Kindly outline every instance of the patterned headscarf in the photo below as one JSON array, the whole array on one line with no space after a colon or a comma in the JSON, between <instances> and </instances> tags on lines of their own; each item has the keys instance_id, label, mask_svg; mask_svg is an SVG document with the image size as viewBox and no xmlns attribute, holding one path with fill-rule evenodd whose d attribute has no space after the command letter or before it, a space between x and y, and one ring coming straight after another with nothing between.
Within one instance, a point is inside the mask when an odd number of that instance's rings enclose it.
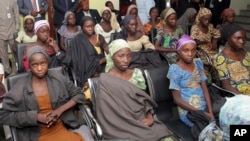
<instances>
[{"instance_id":1,"label":"patterned headscarf","mask_svg":"<svg viewBox=\"0 0 250 141\"><path fill-rule=\"evenodd\" d=\"M178 41L177 46L176 50L177 48L177 51L181 49L184 45L188 43L192 43L196 45L196 43L193 38L188 35L182 35L180 39Z\"/></svg>"},{"instance_id":2,"label":"patterned headscarf","mask_svg":"<svg viewBox=\"0 0 250 141\"><path fill-rule=\"evenodd\" d=\"M206 15L212 15L212 12L208 9L204 7L201 7L196 17L196 24L200 23L200 18Z\"/></svg>"},{"instance_id":3,"label":"patterned headscarf","mask_svg":"<svg viewBox=\"0 0 250 141\"><path fill-rule=\"evenodd\" d=\"M130 47L128 43L126 43L128 42L122 39L118 39L113 41L112 41L109 46L109 54L106 55L106 65L105 72L109 72L114 66L114 63L112 59L113 55L120 50L124 48L129 48L130 50Z\"/></svg>"},{"instance_id":4,"label":"patterned headscarf","mask_svg":"<svg viewBox=\"0 0 250 141\"><path fill-rule=\"evenodd\" d=\"M111 15L111 19L110 20L111 26L113 30L118 30L120 27L118 22L117 21L115 13L112 12L109 7L104 7L104 9L100 12L102 13L107 10L109 11Z\"/></svg>"},{"instance_id":5,"label":"patterned headscarf","mask_svg":"<svg viewBox=\"0 0 250 141\"><path fill-rule=\"evenodd\" d=\"M229 8L225 9L224 9L221 15L221 20L222 18L224 22L225 18L231 14L235 14L235 11L233 9Z\"/></svg>"},{"instance_id":6,"label":"patterned headscarf","mask_svg":"<svg viewBox=\"0 0 250 141\"><path fill-rule=\"evenodd\" d=\"M169 7L165 9L164 9L160 15L160 19L164 21L165 21L166 18L170 15L176 13L176 12L173 8L169 8Z\"/></svg>"},{"instance_id":7,"label":"patterned headscarf","mask_svg":"<svg viewBox=\"0 0 250 141\"><path fill-rule=\"evenodd\" d=\"M73 12L69 11L67 11L64 16L64 19L62 23L65 25L67 25L67 18L71 15L73 15L71 14L75 15Z\"/></svg>"},{"instance_id":8,"label":"patterned headscarf","mask_svg":"<svg viewBox=\"0 0 250 141\"><path fill-rule=\"evenodd\" d=\"M50 28L49 24L47 20L40 20L35 23L34 31L36 34L40 27L41 28L43 26L48 26L49 28L50 30Z\"/></svg>"}]
</instances>

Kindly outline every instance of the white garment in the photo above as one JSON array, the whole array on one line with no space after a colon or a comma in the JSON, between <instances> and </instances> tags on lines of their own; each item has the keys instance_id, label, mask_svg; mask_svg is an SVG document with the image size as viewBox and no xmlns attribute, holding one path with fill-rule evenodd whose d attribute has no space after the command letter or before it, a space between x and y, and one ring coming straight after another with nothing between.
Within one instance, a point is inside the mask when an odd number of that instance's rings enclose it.
<instances>
[{"instance_id":1,"label":"white garment","mask_svg":"<svg viewBox=\"0 0 250 141\"><path fill-rule=\"evenodd\" d=\"M97 34L101 34L104 38L107 44L108 43L110 42L110 38L111 34L115 32L115 30L110 30L112 31L106 32L104 31L100 24L96 24L95 27L95 33ZM119 32L121 31L121 28L120 28L116 31Z\"/></svg>"},{"instance_id":2,"label":"white garment","mask_svg":"<svg viewBox=\"0 0 250 141\"><path fill-rule=\"evenodd\" d=\"M155 6L155 4L154 0L136 0L136 4L138 9L138 14L140 18L143 25L149 21L149 16L150 18L149 12L151 8Z\"/></svg>"}]
</instances>

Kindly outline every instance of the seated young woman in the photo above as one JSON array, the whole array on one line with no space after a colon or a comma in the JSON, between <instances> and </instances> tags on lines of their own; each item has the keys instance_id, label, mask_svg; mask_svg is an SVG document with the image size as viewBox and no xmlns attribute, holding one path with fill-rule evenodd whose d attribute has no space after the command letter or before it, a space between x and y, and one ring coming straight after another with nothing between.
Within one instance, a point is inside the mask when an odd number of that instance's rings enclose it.
<instances>
[{"instance_id":1,"label":"seated young woman","mask_svg":"<svg viewBox=\"0 0 250 141\"><path fill-rule=\"evenodd\" d=\"M84 125L84 119L77 116L72 109L75 105L84 103L84 95L80 88L74 86L72 82L67 80L62 74L48 69L51 60L47 53L46 49L40 46L34 46L27 51L27 58L29 62L30 71L28 76L19 80L16 84L5 96L3 100L3 107L0 111L0 124L8 125L16 127L18 140L25 141L23 140L50 141L54 140L69 141L93 141L93 138L88 127Z\"/></svg>"},{"instance_id":2,"label":"seated young woman","mask_svg":"<svg viewBox=\"0 0 250 141\"><path fill-rule=\"evenodd\" d=\"M131 61L131 50L128 43L124 39L113 40L109 46L109 50L110 54L106 56L107 60L106 71L108 73L102 73L100 77L99 87L98 87L96 99L96 106L97 118L103 130L104 138L110 139L119 138L126 138L131 140L144 141L158 141L162 140L171 141L171 137L166 137L170 135L167 128L163 124L153 117L152 112L153 108L157 106L151 97L142 90L146 88L145 81L141 71L138 69L129 69L128 67Z\"/></svg>"},{"instance_id":3,"label":"seated young woman","mask_svg":"<svg viewBox=\"0 0 250 141\"><path fill-rule=\"evenodd\" d=\"M246 32L242 27L237 24L233 23L234 24L229 24L223 28L221 32L222 36L222 39L227 41L227 46L220 53L216 55L214 61L213 59L213 64L216 69L217 69L220 80L223 88L237 94L243 94L250 95L250 53L243 49L246 42Z\"/></svg>"},{"instance_id":4,"label":"seated young woman","mask_svg":"<svg viewBox=\"0 0 250 141\"><path fill-rule=\"evenodd\" d=\"M178 106L178 110L180 118L185 124L189 126L193 126L193 123L187 118L187 114L190 110L190 112L199 110L212 119L213 117L211 102L210 98L206 84L206 77L204 73L203 62L199 59L195 59L196 53L196 43L189 35L184 35L178 40L177 47L178 60L176 64L172 64L169 69L167 76L170 80L170 84L169 88L172 90L172 94L174 101Z\"/></svg>"},{"instance_id":5,"label":"seated young woman","mask_svg":"<svg viewBox=\"0 0 250 141\"><path fill-rule=\"evenodd\" d=\"M23 56L23 65L25 70L28 71L30 70L29 66L30 66L28 62L29 62L27 58L27 51L33 47L38 45L46 49L46 50L50 57L51 61L50 66L52 67L57 66L59 65L58 61L56 57L56 54L53 48L56 47L57 47L57 45L54 40L54 39L49 36L50 31L50 27L48 21L46 20L40 20L35 23L35 26L34 31L37 36L37 41L35 43L29 44L26 48L25 52Z\"/></svg>"}]
</instances>

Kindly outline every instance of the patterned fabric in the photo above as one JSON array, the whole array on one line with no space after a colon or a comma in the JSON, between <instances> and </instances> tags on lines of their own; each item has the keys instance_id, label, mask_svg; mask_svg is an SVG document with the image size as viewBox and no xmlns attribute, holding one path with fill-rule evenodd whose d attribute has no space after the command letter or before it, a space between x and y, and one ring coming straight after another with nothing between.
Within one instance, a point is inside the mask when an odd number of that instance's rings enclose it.
<instances>
[{"instance_id":1,"label":"patterned fabric","mask_svg":"<svg viewBox=\"0 0 250 141\"><path fill-rule=\"evenodd\" d=\"M161 47L168 48L176 48L177 42L180 37L184 34L182 29L181 27L177 27L175 31L176 32L170 33L163 29L165 28L158 28L157 31L156 39L161 41ZM164 53L164 54L168 59L171 63L175 63L176 61L176 53Z\"/></svg>"},{"instance_id":2,"label":"patterned fabric","mask_svg":"<svg viewBox=\"0 0 250 141\"><path fill-rule=\"evenodd\" d=\"M149 35L151 31L153 28L152 24L150 24L149 22L143 25L144 31L145 34L148 35ZM163 27L164 25L162 21L161 21L157 23L154 28L158 29L159 28Z\"/></svg>"},{"instance_id":3,"label":"patterned fabric","mask_svg":"<svg viewBox=\"0 0 250 141\"><path fill-rule=\"evenodd\" d=\"M212 24L209 24L208 28L208 32L207 33L203 33L199 28L197 24L196 24L192 26L191 31L191 37L199 41L209 42L206 44L202 44L197 46L200 47L202 49L209 55L210 59L213 59L214 57L218 52L218 50L210 50L211 45L213 37L215 39L217 39L221 37L219 30L215 29ZM206 64L208 64L207 60L206 60L205 56L201 56L202 61Z\"/></svg>"},{"instance_id":4,"label":"patterned fabric","mask_svg":"<svg viewBox=\"0 0 250 141\"><path fill-rule=\"evenodd\" d=\"M230 83L232 87L236 88L236 89L244 94L249 95L250 95L250 52L247 52L244 59L240 61L236 61L229 58L225 56L225 55L221 53L217 55L213 61L213 65L214 65L218 72L219 77L221 80L226 79L230 79Z\"/></svg>"},{"instance_id":5,"label":"patterned fabric","mask_svg":"<svg viewBox=\"0 0 250 141\"><path fill-rule=\"evenodd\" d=\"M196 23L197 25L200 21L200 18L206 15L212 15L212 12L208 9L204 7L203 8L199 8L201 9L199 10L197 15L196 18Z\"/></svg>"},{"instance_id":6,"label":"patterned fabric","mask_svg":"<svg viewBox=\"0 0 250 141\"><path fill-rule=\"evenodd\" d=\"M212 122L203 129L199 136L199 141L223 141L223 131L217 126L215 121Z\"/></svg>"},{"instance_id":7,"label":"patterned fabric","mask_svg":"<svg viewBox=\"0 0 250 141\"><path fill-rule=\"evenodd\" d=\"M204 73L203 66L203 62L199 59L195 59L194 61L195 67L194 71L191 73L187 71L182 69L179 65L175 64L172 64L169 69L167 76L168 79L169 77L170 83L169 89L179 90L181 97L183 100L199 110L200 110L204 111L206 107L206 103L202 88L201 87L200 83L204 81L207 79ZM178 107L179 116L182 121L189 126L193 126L193 124L187 117L187 111L180 107Z\"/></svg>"},{"instance_id":8,"label":"patterned fabric","mask_svg":"<svg viewBox=\"0 0 250 141\"><path fill-rule=\"evenodd\" d=\"M132 77L128 80L139 88L143 90L147 89L146 88L146 85L144 77L141 70L136 68L135 67Z\"/></svg>"},{"instance_id":9,"label":"patterned fabric","mask_svg":"<svg viewBox=\"0 0 250 141\"><path fill-rule=\"evenodd\" d=\"M250 98L249 96L241 95L236 95L236 96L229 98L227 98L227 100L220 110L219 118L220 120L220 126L224 133L224 137L225 141L229 141L230 139L230 125L250 125L250 110L249 108Z\"/></svg>"}]
</instances>

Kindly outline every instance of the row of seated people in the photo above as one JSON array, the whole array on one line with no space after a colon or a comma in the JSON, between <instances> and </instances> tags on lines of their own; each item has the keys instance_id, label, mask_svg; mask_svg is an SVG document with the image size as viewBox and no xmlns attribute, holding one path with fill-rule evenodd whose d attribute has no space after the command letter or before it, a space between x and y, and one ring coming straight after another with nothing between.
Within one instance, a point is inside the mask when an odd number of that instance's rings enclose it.
<instances>
[{"instance_id":1,"label":"row of seated people","mask_svg":"<svg viewBox=\"0 0 250 141\"><path fill-rule=\"evenodd\" d=\"M73 125L67 122L66 116L72 107L78 103L83 103L84 97L82 91L78 88L74 87L72 83L65 80L63 76L59 74L48 72L48 66L50 62L50 58L44 48L38 45L28 50L27 55L31 72L28 78L20 80L16 86L4 97L2 110L0 110L1 114L1 124L5 124L18 127L19 131L19 135L24 140L28 139L49 140L58 139L63 137L63 140L75 138L75 140L93 140L87 127L80 130L67 131L63 125ZM152 115L153 109L156 105L153 99L143 91L146 87L144 78L140 69L129 69L132 58L130 45L124 40L119 39L112 42L109 46L109 54L105 57L107 58L106 73L101 74L97 92L96 103L97 118L103 130L105 138L128 138L132 140L165 140L170 141L174 140L165 126ZM196 43L190 36L182 36L177 45L178 61L170 66L167 77L171 80L169 88L172 89L172 95L179 108L180 119L189 126L193 125L187 117L187 111L200 111L210 118L214 117L212 105L206 84L206 76L204 75L203 62L199 59L195 59L196 55ZM221 110L223 117L229 112L232 105L236 100L245 99L245 105L249 97L236 97L226 101ZM224 136L227 141L229 137L229 124L235 123L235 120L226 121L222 118L220 118L221 127L226 130ZM249 123L244 114L237 114L234 118L242 117L245 123ZM52 100L59 94L63 101ZM60 87L56 93L51 87ZM21 88L27 90L17 95ZM30 91L34 93L35 97L30 97ZM27 104L26 100L35 101ZM62 94L68 93L68 97ZM52 103L48 102L51 97ZM240 109L245 106L241 104ZM232 30L231 34L236 34ZM57 105L52 105L54 101ZM122 122L124 126L120 126ZM55 130L58 128L62 130ZM45 134L38 134L41 132ZM31 105L37 103L37 105Z\"/></svg>"},{"instance_id":2,"label":"row of seated people","mask_svg":"<svg viewBox=\"0 0 250 141\"><path fill-rule=\"evenodd\" d=\"M170 8L166 8L163 12L161 16L165 18L165 24L164 28L159 28L159 32L156 36L155 46L149 42L148 37L144 35L139 31L135 30L137 26L137 21L135 17L131 15L126 16L123 21L123 28L121 32L114 34L112 34L111 39L121 38L126 39L132 48L133 56L132 67L141 67L145 69L148 64L155 67L159 66L160 62L159 56L155 55L155 52L152 53L149 49L155 50L160 52L170 63L174 63L176 60L176 53L175 45L176 47L176 42L181 35L183 35L181 28L177 27L176 29L176 22L171 22L168 20L172 18L176 19L176 15L174 10ZM192 26L191 35L196 41L198 47L203 49L209 56L212 59L217 52L217 44L216 43L221 35L218 31L211 27L211 24L209 24L209 20L211 16L211 13L208 9L202 8L199 12L196 18L196 24ZM69 28L65 28L59 31L62 35L62 39L60 44L65 46L67 38L66 40L62 34L72 34L68 36L72 37L77 35L77 33L84 33L88 38L91 44L96 48L97 54L101 54L99 57L100 61L97 63L101 64L105 64L104 51L108 54L107 45L109 45L105 42L105 38L100 34L94 34L94 23L92 18L86 16L82 18L82 31L80 31L80 27L72 26L74 25L74 14L70 12L68 12L64 22L68 21ZM201 32L203 30L201 25L206 25L205 29L210 32L205 33ZM70 33L65 29L70 29L76 31L75 33ZM47 46L47 43L38 38L39 42L43 42L44 46ZM176 31L170 35L167 30ZM71 20L65 20L69 18L69 16L73 18L72 23ZM53 52L48 54L54 54L53 48L50 48L51 52ZM85 78L81 85L86 82ZM67 52L66 48L62 49L62 50ZM108 12L110 10L103 10ZM204 61L203 57L200 58ZM230 10L229 13L233 13ZM225 24L223 27L229 23ZM141 50L146 50L144 52ZM197 38L201 38L200 40Z\"/></svg>"}]
</instances>

